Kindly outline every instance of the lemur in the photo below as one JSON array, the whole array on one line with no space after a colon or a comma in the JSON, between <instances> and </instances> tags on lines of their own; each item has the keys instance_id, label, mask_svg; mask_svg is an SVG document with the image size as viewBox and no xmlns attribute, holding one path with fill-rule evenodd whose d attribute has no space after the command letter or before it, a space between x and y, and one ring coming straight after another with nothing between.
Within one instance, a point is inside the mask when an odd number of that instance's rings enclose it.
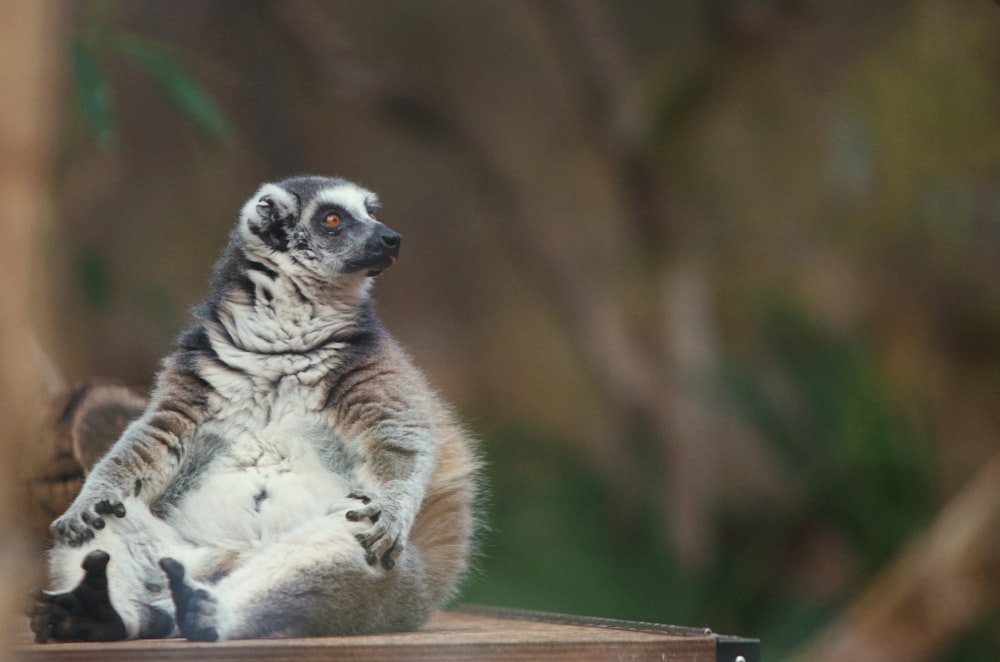
<instances>
[{"instance_id":1,"label":"lemur","mask_svg":"<svg viewBox=\"0 0 1000 662\"><path fill-rule=\"evenodd\" d=\"M265 637L321 636L413 630L452 597L468 563L475 522L479 461L471 439L408 356L376 319L370 294L373 278L396 262L402 237L375 219L377 195L343 179L306 176L263 185L245 205L215 270L209 298L192 312L192 321L160 368L146 408L91 470L77 498L51 526L54 543L49 555L50 589L36 594L30 623L38 642L179 636L201 641Z\"/></svg>"}]
</instances>

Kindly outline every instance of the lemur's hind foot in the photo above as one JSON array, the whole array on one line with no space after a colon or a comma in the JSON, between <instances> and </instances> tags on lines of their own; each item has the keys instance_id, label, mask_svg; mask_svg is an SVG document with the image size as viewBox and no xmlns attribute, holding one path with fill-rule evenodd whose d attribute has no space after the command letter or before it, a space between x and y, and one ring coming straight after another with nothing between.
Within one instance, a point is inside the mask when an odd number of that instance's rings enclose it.
<instances>
[{"instance_id":1,"label":"lemur's hind foot","mask_svg":"<svg viewBox=\"0 0 1000 662\"><path fill-rule=\"evenodd\" d=\"M35 596L35 601L31 613L31 627L37 643L52 641L113 641L127 638L126 627L110 602L106 569L110 556L105 551L95 550L87 555L82 564L85 574L78 586L71 591L55 594L39 591Z\"/></svg>"},{"instance_id":2,"label":"lemur's hind foot","mask_svg":"<svg viewBox=\"0 0 1000 662\"><path fill-rule=\"evenodd\" d=\"M192 641L217 641L220 637L219 624L222 614L222 607L216 598L208 589L198 586L186 579L184 566L179 562L171 558L164 558L158 563L167 575L176 610L176 622L182 636Z\"/></svg>"}]
</instances>

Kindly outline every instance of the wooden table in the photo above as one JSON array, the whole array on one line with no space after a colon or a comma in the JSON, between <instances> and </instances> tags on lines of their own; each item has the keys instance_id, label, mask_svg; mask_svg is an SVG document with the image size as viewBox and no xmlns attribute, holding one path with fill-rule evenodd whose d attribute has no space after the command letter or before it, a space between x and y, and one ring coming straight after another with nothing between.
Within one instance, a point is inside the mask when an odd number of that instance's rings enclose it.
<instances>
[{"instance_id":1,"label":"wooden table","mask_svg":"<svg viewBox=\"0 0 1000 662\"><path fill-rule=\"evenodd\" d=\"M760 662L759 640L717 635L706 629L581 617L528 611L469 606L438 614L419 632L370 636L229 641L217 643L194 643L176 639L94 643L35 644L26 628L16 651L25 662L49 660L60 662L150 662L216 660L311 662L337 660L582 660L651 660L677 662Z\"/></svg>"}]
</instances>

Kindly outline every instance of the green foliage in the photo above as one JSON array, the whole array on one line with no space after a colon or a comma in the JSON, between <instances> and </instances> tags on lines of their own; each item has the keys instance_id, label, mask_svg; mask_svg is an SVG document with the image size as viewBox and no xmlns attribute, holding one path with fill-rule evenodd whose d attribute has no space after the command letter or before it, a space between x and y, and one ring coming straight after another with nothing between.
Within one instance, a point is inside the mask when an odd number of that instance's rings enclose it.
<instances>
[{"instance_id":1,"label":"green foliage","mask_svg":"<svg viewBox=\"0 0 1000 662\"><path fill-rule=\"evenodd\" d=\"M857 338L840 335L787 304L768 303L761 307L759 325L765 356L755 363L734 361L726 380L739 414L783 460L788 480L799 493L791 512L756 513L752 521L729 518L730 528L718 571L729 598L743 607L731 615L768 640L773 648L787 651L806 640L848 599L878 573L907 540L929 522L938 504L934 447L915 422L908 419L892 401L875 359ZM792 573L810 539L843 547L841 563L847 563L845 583L831 594L815 596L797 586ZM814 561L807 572L823 572L822 564Z\"/></svg>"},{"instance_id":2,"label":"green foliage","mask_svg":"<svg viewBox=\"0 0 1000 662\"><path fill-rule=\"evenodd\" d=\"M987 619L987 620L962 640L955 650L951 651L948 658L949 662L993 662L996 658L996 651L1000 649L1000 618ZM996 616L1000 616L999 612Z\"/></svg>"},{"instance_id":3,"label":"green foliage","mask_svg":"<svg viewBox=\"0 0 1000 662\"><path fill-rule=\"evenodd\" d=\"M856 340L834 333L787 306L769 305L760 312L767 367L735 361L724 382L741 416L785 462L789 480L803 493L789 510L727 507L721 511L718 553L700 572L687 571L678 564L659 529L662 517L647 503L639 513L621 511L612 487L566 445L528 428L505 427L484 431L492 484L490 520L480 572L469 584L463 600L510 606L695 625L708 623L717 630L762 637L770 657L787 653L810 637L935 512L935 476L931 446L893 405L874 359ZM805 540L827 530L845 546L852 570L836 592L817 596L801 589L792 575ZM644 485L644 493L656 493L660 485ZM758 377L766 371L780 387ZM648 440L634 439L633 447L642 447Z\"/></svg>"},{"instance_id":4,"label":"green foliage","mask_svg":"<svg viewBox=\"0 0 1000 662\"><path fill-rule=\"evenodd\" d=\"M505 606L594 615L681 621L675 596L678 579L665 551L657 547L651 526L629 524L645 518L634 513L618 513L612 490L572 450L532 429L506 425L488 433L485 445L491 482L486 533L478 571L468 584L462 600Z\"/></svg>"},{"instance_id":5,"label":"green foliage","mask_svg":"<svg viewBox=\"0 0 1000 662\"><path fill-rule=\"evenodd\" d=\"M768 388L750 366L733 368L730 381L737 403L747 421L782 454L792 475L808 490L808 506L813 516L817 515L848 532L862 556L866 571L871 573L890 557L894 549L933 514L936 501L932 445L895 409L873 359L856 339L841 336L787 307L772 307L764 312L761 327L765 345L782 388Z\"/></svg>"},{"instance_id":6,"label":"green foliage","mask_svg":"<svg viewBox=\"0 0 1000 662\"><path fill-rule=\"evenodd\" d=\"M209 93L184 69L178 56L167 46L146 38L107 26L103 22L84 31L73 39L71 48L77 95L86 118L101 148L107 149L113 146L115 139L114 93L109 82L107 60L116 57L138 68L151 78L181 112L208 135L222 142L230 137L232 129L229 119Z\"/></svg>"},{"instance_id":7,"label":"green foliage","mask_svg":"<svg viewBox=\"0 0 1000 662\"><path fill-rule=\"evenodd\" d=\"M222 140L228 138L232 130L227 117L205 89L184 71L177 59L165 48L156 44L150 40L126 33L115 33L108 39L108 45L113 51L144 71L157 83L174 103L196 124L207 133L215 138Z\"/></svg>"},{"instance_id":8,"label":"green foliage","mask_svg":"<svg viewBox=\"0 0 1000 662\"><path fill-rule=\"evenodd\" d=\"M78 265L77 269L80 286L84 299L91 309L98 310L104 308L110 300L111 290L108 262L105 256L95 249L91 248L85 248L78 258Z\"/></svg>"},{"instance_id":9,"label":"green foliage","mask_svg":"<svg viewBox=\"0 0 1000 662\"><path fill-rule=\"evenodd\" d=\"M105 150L113 145L114 125L112 91L107 81L104 69L93 49L84 41L78 38L72 41L72 54L76 91L85 115L95 135L99 146Z\"/></svg>"}]
</instances>

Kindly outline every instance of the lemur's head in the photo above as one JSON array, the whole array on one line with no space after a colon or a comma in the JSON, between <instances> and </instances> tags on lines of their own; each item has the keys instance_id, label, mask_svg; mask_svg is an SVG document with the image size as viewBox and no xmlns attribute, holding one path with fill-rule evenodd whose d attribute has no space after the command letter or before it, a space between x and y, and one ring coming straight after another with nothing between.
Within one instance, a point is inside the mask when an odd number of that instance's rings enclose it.
<instances>
[{"instance_id":1,"label":"lemur's head","mask_svg":"<svg viewBox=\"0 0 1000 662\"><path fill-rule=\"evenodd\" d=\"M351 275L361 277L377 275L392 265L399 255L401 236L376 220L374 214L378 206L378 199L374 193L343 179L312 176L290 178L274 184L265 184L242 208L238 230L243 236L244 250L249 258L262 257L290 271L325 279Z\"/></svg>"}]
</instances>

